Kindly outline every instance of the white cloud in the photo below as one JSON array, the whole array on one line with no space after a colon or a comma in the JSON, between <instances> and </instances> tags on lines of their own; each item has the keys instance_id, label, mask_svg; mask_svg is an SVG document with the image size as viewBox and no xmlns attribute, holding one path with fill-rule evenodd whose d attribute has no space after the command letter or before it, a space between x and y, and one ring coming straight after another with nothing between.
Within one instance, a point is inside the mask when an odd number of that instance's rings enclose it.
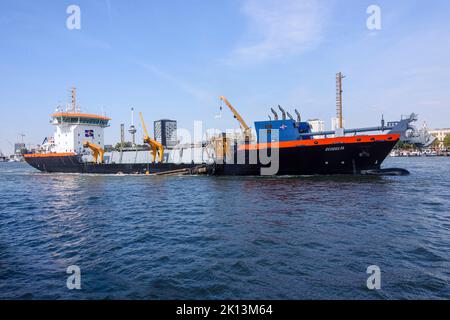
<instances>
[{"instance_id":1,"label":"white cloud","mask_svg":"<svg viewBox=\"0 0 450 320\"><path fill-rule=\"evenodd\" d=\"M246 0L242 8L242 12L249 19L249 29L247 33L247 38L251 38L235 49L229 62L234 63L239 62L250 63L256 63L278 58L288 55L299 54L307 50L313 49L319 45L322 39L329 8L319 0Z\"/></svg>"}]
</instances>

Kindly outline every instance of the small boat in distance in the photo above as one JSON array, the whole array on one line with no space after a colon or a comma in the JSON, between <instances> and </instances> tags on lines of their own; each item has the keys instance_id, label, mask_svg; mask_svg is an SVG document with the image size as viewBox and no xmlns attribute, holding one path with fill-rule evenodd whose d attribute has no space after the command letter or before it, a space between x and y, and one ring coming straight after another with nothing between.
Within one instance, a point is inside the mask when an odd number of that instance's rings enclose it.
<instances>
[{"instance_id":1,"label":"small boat in distance","mask_svg":"<svg viewBox=\"0 0 450 320\"><path fill-rule=\"evenodd\" d=\"M7 158L2 152L1 150L0 152L0 162L7 162Z\"/></svg>"}]
</instances>

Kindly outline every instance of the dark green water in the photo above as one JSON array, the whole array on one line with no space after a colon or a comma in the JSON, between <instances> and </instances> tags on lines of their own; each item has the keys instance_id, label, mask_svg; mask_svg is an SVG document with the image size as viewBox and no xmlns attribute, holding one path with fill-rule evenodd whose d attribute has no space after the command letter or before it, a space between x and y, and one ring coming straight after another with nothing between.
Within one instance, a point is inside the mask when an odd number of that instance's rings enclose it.
<instances>
[{"instance_id":1,"label":"dark green water","mask_svg":"<svg viewBox=\"0 0 450 320\"><path fill-rule=\"evenodd\" d=\"M450 298L450 158L404 158L387 160L385 166L407 168L412 174L406 177L363 178L359 177L317 177L251 178L114 176L42 174L24 164L0 163L0 298L51 299L102 299L107 298L146 299L375 299ZM81 270L81 290L68 290L66 286L66 267L77 264ZM366 268L377 264L381 270L381 290L373 291L366 288Z\"/></svg>"}]
</instances>

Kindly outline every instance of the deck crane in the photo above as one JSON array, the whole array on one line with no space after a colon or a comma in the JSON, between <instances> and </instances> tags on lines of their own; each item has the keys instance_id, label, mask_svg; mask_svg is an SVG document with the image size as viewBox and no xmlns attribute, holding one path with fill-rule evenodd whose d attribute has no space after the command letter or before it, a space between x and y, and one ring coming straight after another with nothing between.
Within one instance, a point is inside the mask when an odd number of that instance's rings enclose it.
<instances>
[{"instance_id":1,"label":"deck crane","mask_svg":"<svg viewBox=\"0 0 450 320\"><path fill-rule=\"evenodd\" d=\"M244 120L237 111L224 96L220 96L220 100L224 102L226 104L233 114L234 118L237 119L241 126L244 132L244 136L250 140L251 134L251 130L248 126Z\"/></svg>"},{"instance_id":2,"label":"deck crane","mask_svg":"<svg viewBox=\"0 0 450 320\"><path fill-rule=\"evenodd\" d=\"M147 143L152 149L152 162L154 163L156 160L157 151L159 151L159 162L161 163L163 162L164 150L164 146L160 143L150 138L141 112L139 114L142 125L144 132L144 143Z\"/></svg>"},{"instance_id":3,"label":"deck crane","mask_svg":"<svg viewBox=\"0 0 450 320\"><path fill-rule=\"evenodd\" d=\"M85 148L89 148L93 152L94 162L97 163L103 163L104 161L104 156L105 150L100 147L99 145L86 141L83 142L83 147ZM97 161L100 160L100 162Z\"/></svg>"}]
</instances>

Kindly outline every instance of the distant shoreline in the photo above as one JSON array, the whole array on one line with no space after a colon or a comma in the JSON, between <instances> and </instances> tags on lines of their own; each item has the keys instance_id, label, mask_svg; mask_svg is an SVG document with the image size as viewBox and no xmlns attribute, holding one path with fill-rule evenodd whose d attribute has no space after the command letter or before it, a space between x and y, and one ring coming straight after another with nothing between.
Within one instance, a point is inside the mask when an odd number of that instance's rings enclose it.
<instances>
[{"instance_id":1,"label":"distant shoreline","mask_svg":"<svg viewBox=\"0 0 450 320\"><path fill-rule=\"evenodd\" d=\"M422 150L405 150L401 149L399 150L394 150L388 155L391 157L449 157L450 155L450 150L434 150L430 149Z\"/></svg>"}]
</instances>

